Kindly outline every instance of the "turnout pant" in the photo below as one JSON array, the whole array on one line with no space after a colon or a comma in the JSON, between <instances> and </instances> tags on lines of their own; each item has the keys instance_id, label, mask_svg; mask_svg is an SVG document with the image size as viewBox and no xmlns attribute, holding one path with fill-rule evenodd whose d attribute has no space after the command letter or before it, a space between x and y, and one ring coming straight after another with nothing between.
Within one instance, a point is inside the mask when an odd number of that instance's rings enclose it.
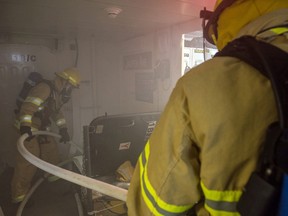
<instances>
[{"instance_id":1,"label":"turnout pant","mask_svg":"<svg viewBox=\"0 0 288 216\"><path fill-rule=\"evenodd\" d=\"M28 192L31 186L31 182L36 172L37 167L33 165L29 162L17 151L16 156L16 161L14 173L11 184L11 190L12 202L21 202L25 196ZM47 141L39 143L37 136L29 141L25 141L24 144L28 151L37 157L38 157L47 162L54 164L59 164L59 156L58 147L57 143L53 137L47 135Z\"/></svg>"}]
</instances>

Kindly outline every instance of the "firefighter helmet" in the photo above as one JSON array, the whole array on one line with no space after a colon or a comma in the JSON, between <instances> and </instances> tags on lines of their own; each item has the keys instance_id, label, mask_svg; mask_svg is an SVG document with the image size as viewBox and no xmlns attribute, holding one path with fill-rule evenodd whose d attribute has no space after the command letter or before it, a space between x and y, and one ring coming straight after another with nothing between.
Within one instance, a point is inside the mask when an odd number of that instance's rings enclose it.
<instances>
[{"instance_id":1,"label":"firefighter helmet","mask_svg":"<svg viewBox=\"0 0 288 216\"><path fill-rule=\"evenodd\" d=\"M55 73L55 74L60 77L66 80L73 86L77 88L79 88L80 82L80 78L78 70L75 68L68 68L62 71L58 72Z\"/></svg>"},{"instance_id":2,"label":"firefighter helmet","mask_svg":"<svg viewBox=\"0 0 288 216\"><path fill-rule=\"evenodd\" d=\"M288 7L288 1L272 0L217 0L214 9L214 11L210 17L204 29L204 37L211 43L216 45L220 51L226 44L234 39L242 28L249 23L258 17L278 9L283 9Z\"/></svg>"}]
</instances>

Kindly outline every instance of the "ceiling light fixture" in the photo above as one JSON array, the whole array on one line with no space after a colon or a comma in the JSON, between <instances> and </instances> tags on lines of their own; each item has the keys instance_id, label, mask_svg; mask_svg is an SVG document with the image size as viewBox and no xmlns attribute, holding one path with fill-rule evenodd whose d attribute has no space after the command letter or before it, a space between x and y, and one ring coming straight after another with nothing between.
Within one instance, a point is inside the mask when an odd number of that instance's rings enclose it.
<instances>
[{"instance_id":1,"label":"ceiling light fixture","mask_svg":"<svg viewBox=\"0 0 288 216\"><path fill-rule=\"evenodd\" d=\"M110 8L106 8L105 11L107 12L108 16L108 17L112 18L116 18L122 11L122 9L118 7L108 7Z\"/></svg>"}]
</instances>

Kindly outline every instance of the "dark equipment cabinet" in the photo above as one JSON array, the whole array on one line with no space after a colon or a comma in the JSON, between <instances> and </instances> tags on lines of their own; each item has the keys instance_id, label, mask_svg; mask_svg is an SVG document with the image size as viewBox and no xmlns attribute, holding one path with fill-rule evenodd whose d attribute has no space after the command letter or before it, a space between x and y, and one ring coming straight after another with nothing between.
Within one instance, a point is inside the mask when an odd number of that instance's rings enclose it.
<instances>
[{"instance_id":1,"label":"dark equipment cabinet","mask_svg":"<svg viewBox=\"0 0 288 216\"><path fill-rule=\"evenodd\" d=\"M160 116L160 112L155 112L153 113L145 113L133 114L104 116L98 117L91 121L90 125L83 128L84 144L83 172L86 176L97 179L106 181L108 183L113 183L115 175L115 172L120 165L129 160L135 167L138 158L151 134L155 127ZM94 207L92 197L92 191L88 189L82 188L81 196L84 207L88 213L88 215L92 215L93 209Z\"/></svg>"}]
</instances>

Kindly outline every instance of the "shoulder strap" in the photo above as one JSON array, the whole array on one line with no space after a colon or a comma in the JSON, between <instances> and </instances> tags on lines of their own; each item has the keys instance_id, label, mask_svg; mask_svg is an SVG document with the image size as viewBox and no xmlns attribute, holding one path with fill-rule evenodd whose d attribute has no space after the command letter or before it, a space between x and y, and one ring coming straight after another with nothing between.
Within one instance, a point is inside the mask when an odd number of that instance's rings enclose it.
<instances>
[{"instance_id":1,"label":"shoulder strap","mask_svg":"<svg viewBox=\"0 0 288 216\"><path fill-rule=\"evenodd\" d=\"M285 110L288 110L288 94L286 81L288 80L288 54L282 50L270 44L257 40L253 37L249 36L245 36L240 38L233 41L225 47L222 51L218 52L215 56L229 56L238 58L249 64L254 67L258 70L264 75L271 80L272 87L274 91L277 101L277 107L279 115L279 120L282 128L288 128L288 112Z\"/></svg>"},{"instance_id":2,"label":"shoulder strap","mask_svg":"<svg viewBox=\"0 0 288 216\"><path fill-rule=\"evenodd\" d=\"M40 82L43 82L47 84L50 88L50 93L49 98L52 98L54 94L54 85L53 84L50 80L44 79Z\"/></svg>"},{"instance_id":3,"label":"shoulder strap","mask_svg":"<svg viewBox=\"0 0 288 216\"><path fill-rule=\"evenodd\" d=\"M263 153L267 163L271 163L281 167L288 174L288 162L287 158L288 148L288 53L270 44L256 40L256 38L249 36L245 36L231 42L221 51L216 54L215 57L228 56L238 58L243 61L259 70L263 75L270 79L276 100L277 104L277 109L279 117L279 122L275 127L275 124L270 127L267 133L266 143L264 145L264 151Z\"/></svg>"}]
</instances>

